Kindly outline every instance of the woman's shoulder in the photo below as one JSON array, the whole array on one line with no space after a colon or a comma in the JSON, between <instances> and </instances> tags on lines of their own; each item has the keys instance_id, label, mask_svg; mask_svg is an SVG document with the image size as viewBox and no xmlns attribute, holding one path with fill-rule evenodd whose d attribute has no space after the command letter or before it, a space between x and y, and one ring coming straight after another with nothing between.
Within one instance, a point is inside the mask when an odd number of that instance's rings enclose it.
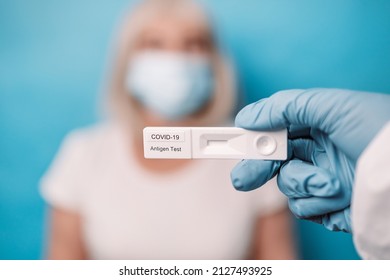
<instances>
[{"instance_id":1,"label":"woman's shoulder","mask_svg":"<svg viewBox=\"0 0 390 280\"><path fill-rule=\"evenodd\" d=\"M73 130L66 135L62 143L49 168L41 180L41 192L43 196L49 203L68 209L77 209L80 197L85 188L91 185L91 178L94 178L100 171L101 162L108 158L110 149L109 145L112 140L109 140L116 129L112 124L104 122Z\"/></svg>"}]
</instances>

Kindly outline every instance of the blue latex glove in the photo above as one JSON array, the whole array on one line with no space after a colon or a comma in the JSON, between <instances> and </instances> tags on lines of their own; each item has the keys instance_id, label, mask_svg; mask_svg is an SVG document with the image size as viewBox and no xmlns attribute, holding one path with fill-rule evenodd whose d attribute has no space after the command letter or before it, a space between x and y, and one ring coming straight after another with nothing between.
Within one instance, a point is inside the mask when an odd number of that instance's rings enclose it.
<instances>
[{"instance_id":1,"label":"blue latex glove","mask_svg":"<svg viewBox=\"0 0 390 280\"><path fill-rule=\"evenodd\" d=\"M291 90L279 92L270 97L249 105L239 112L236 118L236 126L254 130L272 130L288 128L289 132L289 155L286 161L243 160L233 170L231 174L232 183L237 190L246 191L258 188L276 175L279 188L288 198L290 210L299 218L311 220L324 225L328 230L351 232L350 215L350 202L356 162L363 151L378 132L390 119L390 95L332 89L311 89L307 90Z\"/></svg>"}]
</instances>

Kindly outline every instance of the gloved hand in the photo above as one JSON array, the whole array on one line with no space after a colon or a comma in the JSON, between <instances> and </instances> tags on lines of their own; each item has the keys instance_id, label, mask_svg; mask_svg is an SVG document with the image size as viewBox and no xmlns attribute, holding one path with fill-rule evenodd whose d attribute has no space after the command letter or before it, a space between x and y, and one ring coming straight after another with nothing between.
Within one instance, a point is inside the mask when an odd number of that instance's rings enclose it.
<instances>
[{"instance_id":1,"label":"gloved hand","mask_svg":"<svg viewBox=\"0 0 390 280\"><path fill-rule=\"evenodd\" d=\"M288 198L289 208L298 218L307 219L323 224L328 230L351 232L350 215L350 202L356 162L363 151L379 131L390 119L390 95L332 89L311 89L307 90L289 90L279 92L270 97L249 105L239 112L235 121L236 126L253 130L274 130L288 128L289 134L289 155L286 161L243 160L233 170L231 174L232 183L237 190L246 191L252 190L261 186L276 175L279 188Z\"/></svg>"}]
</instances>

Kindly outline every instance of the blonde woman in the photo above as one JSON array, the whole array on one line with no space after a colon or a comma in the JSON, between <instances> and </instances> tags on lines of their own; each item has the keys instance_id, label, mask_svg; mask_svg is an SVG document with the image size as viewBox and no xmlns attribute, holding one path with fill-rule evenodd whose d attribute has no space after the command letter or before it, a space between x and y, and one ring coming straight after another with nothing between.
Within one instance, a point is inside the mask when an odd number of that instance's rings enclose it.
<instances>
[{"instance_id":1,"label":"blonde woman","mask_svg":"<svg viewBox=\"0 0 390 280\"><path fill-rule=\"evenodd\" d=\"M51 207L48 257L52 259L243 259L248 258L289 259L295 256L292 243L290 223L283 199L275 188L265 188L253 193L238 193L231 187L229 172L236 162L227 160L146 160L143 156L142 128L146 126L219 126L228 123L236 101L232 71L226 65L216 46L211 29L204 11L192 1L168 0L142 1L126 18L120 34L110 78L109 101L111 115L108 120L91 127L73 131L65 140L54 162L42 181L42 194Z\"/></svg>"}]
</instances>

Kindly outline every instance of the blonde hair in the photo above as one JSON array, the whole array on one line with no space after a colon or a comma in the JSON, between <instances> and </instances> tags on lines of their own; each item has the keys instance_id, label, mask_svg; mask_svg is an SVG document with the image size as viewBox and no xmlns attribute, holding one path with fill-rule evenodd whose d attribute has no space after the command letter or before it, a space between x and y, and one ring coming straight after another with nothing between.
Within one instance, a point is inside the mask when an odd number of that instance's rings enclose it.
<instances>
[{"instance_id":1,"label":"blonde hair","mask_svg":"<svg viewBox=\"0 0 390 280\"><path fill-rule=\"evenodd\" d=\"M108 111L126 122L130 121L130 126L134 129L142 129L144 125L138 114L140 109L138 104L127 91L125 84L126 73L129 59L131 59L131 54L136 44L137 36L145 24L146 24L157 15L163 13L168 13L176 15L180 15L185 14L186 18L192 17L206 25L212 40L213 38L211 28L204 10L192 0L144 0L137 5L131 12L126 15L122 24L114 53L114 58L108 84ZM215 85L215 91L212 98L204 110L192 120L197 126L205 126L220 125L226 122L231 116L236 103L235 83L233 71L227 61L221 54L214 43L212 47L212 57L214 69Z\"/></svg>"}]
</instances>

